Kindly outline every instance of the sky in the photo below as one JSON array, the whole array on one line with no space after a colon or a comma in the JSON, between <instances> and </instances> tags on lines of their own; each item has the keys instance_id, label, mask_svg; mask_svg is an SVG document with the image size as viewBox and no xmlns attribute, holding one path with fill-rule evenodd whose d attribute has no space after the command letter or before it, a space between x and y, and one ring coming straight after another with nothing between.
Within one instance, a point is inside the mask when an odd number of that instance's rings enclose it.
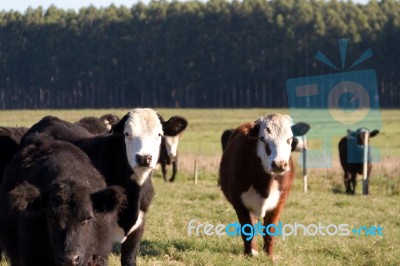
<instances>
[{"instance_id":1,"label":"sky","mask_svg":"<svg viewBox=\"0 0 400 266\"><path fill-rule=\"evenodd\" d=\"M136 3L140 1L138 0L0 0L0 11L8 11L12 10L21 12L22 14L29 7L37 8L37 7L41 6L46 9L53 4L57 7L63 9L73 9L77 11L83 7L87 7L91 5L98 7L107 7L113 3L116 7L117 6L123 5L129 8ZM368 2L368 0L353 0L353 2L362 3ZM150 0L140 0L143 4L147 4ZM185 1L181 0L179 1Z\"/></svg>"},{"instance_id":2,"label":"sky","mask_svg":"<svg viewBox=\"0 0 400 266\"><path fill-rule=\"evenodd\" d=\"M134 3L140 2L137 0L0 0L0 10L6 11L15 10L23 13L28 7L38 8L37 7L41 6L45 9L52 5L62 9L73 9L77 11L83 7L87 7L91 5L98 7L107 7L112 4L116 6L123 5L130 8ZM146 0L140 0L146 4L150 1Z\"/></svg>"}]
</instances>

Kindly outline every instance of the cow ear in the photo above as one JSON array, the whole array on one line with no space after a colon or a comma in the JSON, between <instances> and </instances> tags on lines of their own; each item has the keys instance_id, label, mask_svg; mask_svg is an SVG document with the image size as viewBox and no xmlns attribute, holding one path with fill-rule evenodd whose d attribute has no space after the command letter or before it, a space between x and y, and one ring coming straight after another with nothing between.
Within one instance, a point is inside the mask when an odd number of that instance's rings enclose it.
<instances>
[{"instance_id":1,"label":"cow ear","mask_svg":"<svg viewBox=\"0 0 400 266\"><path fill-rule=\"evenodd\" d=\"M126 122L130 115L130 113L127 113L119 122L112 126L112 127L111 131L115 133L121 134L121 136L124 132Z\"/></svg>"},{"instance_id":2,"label":"cow ear","mask_svg":"<svg viewBox=\"0 0 400 266\"><path fill-rule=\"evenodd\" d=\"M379 134L380 132L380 131L376 129L374 130L371 132L370 131L370 136L368 137L373 137Z\"/></svg>"},{"instance_id":3,"label":"cow ear","mask_svg":"<svg viewBox=\"0 0 400 266\"><path fill-rule=\"evenodd\" d=\"M186 119L180 116L172 116L168 121L164 121L160 120L162 124L165 137L166 136L176 136L186 129L188 123Z\"/></svg>"},{"instance_id":4,"label":"cow ear","mask_svg":"<svg viewBox=\"0 0 400 266\"><path fill-rule=\"evenodd\" d=\"M127 200L126 198L125 189L119 186L111 186L104 189L91 194L92 205L94 210L99 213L104 213L118 211L125 206Z\"/></svg>"},{"instance_id":5,"label":"cow ear","mask_svg":"<svg viewBox=\"0 0 400 266\"><path fill-rule=\"evenodd\" d=\"M310 129L310 125L307 123L303 122L299 122L291 126L292 131L294 136L302 136L306 134L309 130Z\"/></svg>"},{"instance_id":6,"label":"cow ear","mask_svg":"<svg viewBox=\"0 0 400 266\"><path fill-rule=\"evenodd\" d=\"M248 136L250 137L257 138L258 140L259 136L260 128L260 124L258 120L253 124L253 127L249 129Z\"/></svg>"},{"instance_id":7,"label":"cow ear","mask_svg":"<svg viewBox=\"0 0 400 266\"><path fill-rule=\"evenodd\" d=\"M11 204L13 208L20 212L26 212L30 214L35 214L40 212L44 210L47 206L47 192L42 192L36 187L31 184L25 182L15 188L9 193L10 199Z\"/></svg>"},{"instance_id":8,"label":"cow ear","mask_svg":"<svg viewBox=\"0 0 400 266\"><path fill-rule=\"evenodd\" d=\"M113 114L106 114L100 117L100 119L105 123L106 121L112 126L116 125L120 120L119 117Z\"/></svg>"}]
</instances>

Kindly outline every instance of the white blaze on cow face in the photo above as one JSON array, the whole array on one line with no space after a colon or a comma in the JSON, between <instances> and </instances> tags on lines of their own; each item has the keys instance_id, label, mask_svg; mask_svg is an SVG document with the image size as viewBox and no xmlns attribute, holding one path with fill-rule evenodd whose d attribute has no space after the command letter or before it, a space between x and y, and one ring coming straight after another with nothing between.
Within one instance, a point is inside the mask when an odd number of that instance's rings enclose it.
<instances>
[{"instance_id":1,"label":"white blaze on cow face","mask_svg":"<svg viewBox=\"0 0 400 266\"><path fill-rule=\"evenodd\" d=\"M268 173L282 174L290 169L289 164L289 160L291 152L291 144L293 137L292 128L291 130L292 120L288 115L274 114L262 117L256 122L259 126L259 139L257 143L257 155L261 160L264 170Z\"/></svg>"},{"instance_id":2,"label":"white blaze on cow face","mask_svg":"<svg viewBox=\"0 0 400 266\"><path fill-rule=\"evenodd\" d=\"M177 155L177 151L180 135L176 135L178 136L165 136L165 144L168 155L169 156L171 161L174 161Z\"/></svg>"},{"instance_id":3,"label":"white blaze on cow face","mask_svg":"<svg viewBox=\"0 0 400 266\"><path fill-rule=\"evenodd\" d=\"M139 185L142 185L151 172L156 166L158 160L161 140L163 133L162 125L155 111L150 109L135 109L130 112L129 118L126 120L124 131L126 148L128 161L134 172L133 177Z\"/></svg>"}]
</instances>

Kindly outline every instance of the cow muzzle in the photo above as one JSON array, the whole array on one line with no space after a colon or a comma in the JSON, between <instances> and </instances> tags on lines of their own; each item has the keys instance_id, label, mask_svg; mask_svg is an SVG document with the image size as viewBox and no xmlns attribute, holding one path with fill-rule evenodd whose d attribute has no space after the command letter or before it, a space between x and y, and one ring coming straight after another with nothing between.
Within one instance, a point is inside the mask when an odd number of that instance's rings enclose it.
<instances>
[{"instance_id":1,"label":"cow muzzle","mask_svg":"<svg viewBox=\"0 0 400 266\"><path fill-rule=\"evenodd\" d=\"M77 266L81 264L81 258L77 252L72 252L67 254L61 255L58 258L58 265L63 266Z\"/></svg>"},{"instance_id":2,"label":"cow muzzle","mask_svg":"<svg viewBox=\"0 0 400 266\"><path fill-rule=\"evenodd\" d=\"M152 161L152 155L146 154L142 155L136 154L136 161L138 166L141 167L149 167Z\"/></svg>"},{"instance_id":3,"label":"cow muzzle","mask_svg":"<svg viewBox=\"0 0 400 266\"><path fill-rule=\"evenodd\" d=\"M281 174L289 170L289 166L288 162L283 160L279 161L275 161L275 159L271 164L271 168L273 173L280 174Z\"/></svg>"}]
</instances>

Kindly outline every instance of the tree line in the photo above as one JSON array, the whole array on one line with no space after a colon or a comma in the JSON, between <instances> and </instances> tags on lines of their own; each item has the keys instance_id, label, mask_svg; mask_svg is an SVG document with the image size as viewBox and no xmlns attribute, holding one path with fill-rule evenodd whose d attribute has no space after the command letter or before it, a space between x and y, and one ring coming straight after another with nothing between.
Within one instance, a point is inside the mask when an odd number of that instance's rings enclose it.
<instances>
[{"instance_id":1,"label":"tree line","mask_svg":"<svg viewBox=\"0 0 400 266\"><path fill-rule=\"evenodd\" d=\"M376 69L380 102L382 108L400 107L400 45L400 0L372 1L364 5L351 2L311 0L247 0L239 1L211 0L205 3L196 1L182 2L153 1L148 4L138 3L130 7L112 5L106 8L87 7L77 11L59 9L55 7L33 9L29 7L23 14L12 11L0 11L0 109L31 108L102 108L144 106L159 107L225 108L230 107L288 107L285 81L292 78L338 72L313 58L319 50L336 65L342 66L337 39L344 38L349 39L345 70L369 47L375 55L352 70Z\"/></svg>"}]
</instances>

